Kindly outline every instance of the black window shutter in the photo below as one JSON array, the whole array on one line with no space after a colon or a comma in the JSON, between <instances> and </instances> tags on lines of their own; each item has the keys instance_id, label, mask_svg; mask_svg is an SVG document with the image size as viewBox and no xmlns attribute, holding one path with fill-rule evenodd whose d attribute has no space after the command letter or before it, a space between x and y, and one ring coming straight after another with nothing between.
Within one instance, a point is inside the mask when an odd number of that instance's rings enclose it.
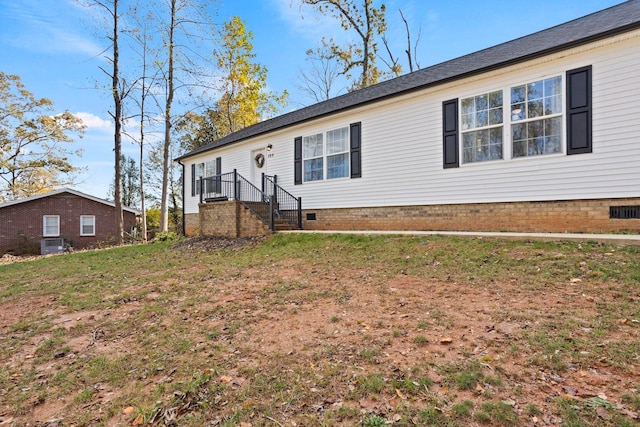
<instances>
[{"instance_id":1,"label":"black window shutter","mask_svg":"<svg viewBox=\"0 0 640 427\"><path fill-rule=\"evenodd\" d=\"M586 153L592 153L592 65L567 71L566 75L567 111L567 155Z\"/></svg>"},{"instance_id":2,"label":"black window shutter","mask_svg":"<svg viewBox=\"0 0 640 427\"><path fill-rule=\"evenodd\" d=\"M294 141L294 184L298 185L302 184L303 179L302 178L302 137L296 137Z\"/></svg>"},{"instance_id":3,"label":"black window shutter","mask_svg":"<svg viewBox=\"0 0 640 427\"><path fill-rule=\"evenodd\" d=\"M361 171L361 122L360 122L350 124L350 170L351 168L350 177L353 178L359 178L362 176Z\"/></svg>"},{"instance_id":4,"label":"black window shutter","mask_svg":"<svg viewBox=\"0 0 640 427\"><path fill-rule=\"evenodd\" d=\"M196 194L196 179L195 174L196 166L197 165L193 164L191 166L191 195L193 198Z\"/></svg>"},{"instance_id":5,"label":"black window shutter","mask_svg":"<svg viewBox=\"0 0 640 427\"><path fill-rule=\"evenodd\" d=\"M221 179L222 169L221 162L222 164L222 159L221 157L217 157L215 161L215 173L216 175L214 192L216 193L220 193L222 192Z\"/></svg>"},{"instance_id":6,"label":"black window shutter","mask_svg":"<svg viewBox=\"0 0 640 427\"><path fill-rule=\"evenodd\" d=\"M458 99L443 101L443 168L452 168L459 167L459 157L458 152L459 148L458 139Z\"/></svg>"}]
</instances>

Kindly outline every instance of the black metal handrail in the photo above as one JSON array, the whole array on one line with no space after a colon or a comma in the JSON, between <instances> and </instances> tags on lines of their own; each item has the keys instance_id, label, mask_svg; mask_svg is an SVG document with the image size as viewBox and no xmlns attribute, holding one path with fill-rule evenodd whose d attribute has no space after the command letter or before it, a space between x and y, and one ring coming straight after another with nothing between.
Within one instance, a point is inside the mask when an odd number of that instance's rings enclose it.
<instances>
[{"instance_id":1,"label":"black metal handrail","mask_svg":"<svg viewBox=\"0 0 640 427\"><path fill-rule=\"evenodd\" d=\"M277 175L271 176L263 174L262 177L262 191L269 196L270 200L274 206L274 216L284 219L291 224L296 226L298 229L302 229L302 220L301 197L297 198L278 185L277 180Z\"/></svg>"},{"instance_id":2,"label":"black metal handrail","mask_svg":"<svg viewBox=\"0 0 640 427\"><path fill-rule=\"evenodd\" d=\"M250 210L265 223L269 225L271 231L275 231L275 222L279 219L283 219L301 229L302 225L301 198L296 198L277 185L277 177L262 177L262 189L258 188L247 180L235 170L232 172L201 178L198 184L200 203L224 200L237 200Z\"/></svg>"}]
</instances>

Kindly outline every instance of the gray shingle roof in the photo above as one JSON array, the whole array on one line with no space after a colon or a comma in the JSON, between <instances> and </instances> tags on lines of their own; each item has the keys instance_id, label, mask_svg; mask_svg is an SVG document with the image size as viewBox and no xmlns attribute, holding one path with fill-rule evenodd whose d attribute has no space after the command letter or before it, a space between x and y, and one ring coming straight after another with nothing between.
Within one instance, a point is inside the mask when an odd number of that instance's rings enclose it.
<instances>
[{"instance_id":1,"label":"gray shingle roof","mask_svg":"<svg viewBox=\"0 0 640 427\"><path fill-rule=\"evenodd\" d=\"M0 204L0 209L6 207L23 203L60 194L67 193L83 198L87 199L113 207L115 207L115 203L75 190L68 188L61 188L47 193L39 194L25 198L8 201ZM139 210L123 206L123 210L139 215L141 214Z\"/></svg>"},{"instance_id":2,"label":"gray shingle roof","mask_svg":"<svg viewBox=\"0 0 640 427\"><path fill-rule=\"evenodd\" d=\"M269 119L246 128L178 157L177 161L220 147L241 141L293 125L409 92L418 90L525 61L625 32L640 28L640 0L630 0L623 3L548 29L432 66L353 92L349 93Z\"/></svg>"}]
</instances>

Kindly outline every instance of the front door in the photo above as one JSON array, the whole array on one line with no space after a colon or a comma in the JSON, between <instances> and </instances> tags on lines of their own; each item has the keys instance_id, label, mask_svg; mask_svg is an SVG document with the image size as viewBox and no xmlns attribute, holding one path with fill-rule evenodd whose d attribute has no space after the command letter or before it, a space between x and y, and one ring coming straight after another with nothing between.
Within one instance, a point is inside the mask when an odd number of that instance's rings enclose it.
<instances>
[{"instance_id":1,"label":"front door","mask_svg":"<svg viewBox=\"0 0 640 427\"><path fill-rule=\"evenodd\" d=\"M257 188L262 189L262 184L261 180L262 178L262 173L267 173L267 161L266 150L263 148L251 151L251 163L252 165L251 170L252 172L251 177L251 181Z\"/></svg>"}]
</instances>

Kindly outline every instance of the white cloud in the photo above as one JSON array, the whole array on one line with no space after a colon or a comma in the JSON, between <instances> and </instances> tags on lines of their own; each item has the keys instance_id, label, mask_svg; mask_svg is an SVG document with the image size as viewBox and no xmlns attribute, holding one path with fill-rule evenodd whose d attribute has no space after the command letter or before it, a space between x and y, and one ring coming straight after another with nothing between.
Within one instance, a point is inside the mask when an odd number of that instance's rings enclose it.
<instances>
[{"instance_id":1,"label":"white cloud","mask_svg":"<svg viewBox=\"0 0 640 427\"><path fill-rule=\"evenodd\" d=\"M294 0L271 0L278 11L281 17L293 31L316 44L320 45L320 40L324 37L328 39L331 38L340 43L348 39L348 33L343 30L340 25L340 20L330 14L323 14L319 12L311 5L302 5L298 2Z\"/></svg>"},{"instance_id":2,"label":"white cloud","mask_svg":"<svg viewBox=\"0 0 640 427\"><path fill-rule=\"evenodd\" d=\"M113 130L113 123L109 120L105 120L91 113L85 112L79 112L74 115L83 121L83 123L87 126L88 130Z\"/></svg>"},{"instance_id":3,"label":"white cloud","mask_svg":"<svg viewBox=\"0 0 640 427\"><path fill-rule=\"evenodd\" d=\"M11 28L12 32L5 31L6 42L26 51L53 54L68 53L95 56L99 55L102 50L94 41L81 32L83 17L79 10L68 7L68 4L62 6L51 1L33 0L25 0L20 2L6 2L3 6L3 19L7 27L5 29Z\"/></svg>"}]
</instances>

